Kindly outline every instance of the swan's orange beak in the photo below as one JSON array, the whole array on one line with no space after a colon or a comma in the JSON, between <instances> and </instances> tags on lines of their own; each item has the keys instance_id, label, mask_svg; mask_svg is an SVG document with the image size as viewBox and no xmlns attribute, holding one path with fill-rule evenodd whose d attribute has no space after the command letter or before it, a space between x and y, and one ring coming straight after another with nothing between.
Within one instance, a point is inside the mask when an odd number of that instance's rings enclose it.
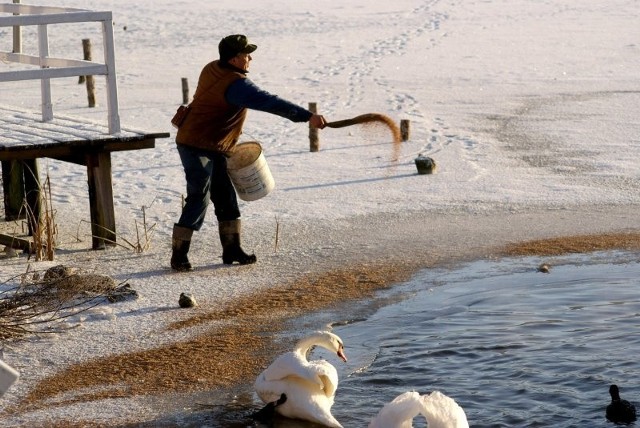
<instances>
[{"instance_id":1,"label":"swan's orange beak","mask_svg":"<svg viewBox=\"0 0 640 428\"><path fill-rule=\"evenodd\" d=\"M342 347L341 349L339 349L337 353L338 357L342 359L345 362L347 362L347 358L343 351Z\"/></svg>"}]
</instances>

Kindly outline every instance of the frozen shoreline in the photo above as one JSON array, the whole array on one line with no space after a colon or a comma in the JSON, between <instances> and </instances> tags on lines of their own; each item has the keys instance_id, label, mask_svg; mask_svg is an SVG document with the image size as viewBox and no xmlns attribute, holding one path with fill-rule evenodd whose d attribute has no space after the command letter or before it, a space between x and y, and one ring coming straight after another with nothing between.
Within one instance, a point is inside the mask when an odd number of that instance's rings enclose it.
<instances>
[{"instance_id":1,"label":"frozen shoreline","mask_svg":"<svg viewBox=\"0 0 640 428\"><path fill-rule=\"evenodd\" d=\"M127 276L138 276L130 283L142 296L137 301L101 306L80 317L68 321L80 323L80 328L48 339L30 339L23 343L5 347L3 355L11 361L21 361L22 378L3 399L6 410L33 389L37 382L67 366L115 354L153 348L186 339L221 324L214 321L195 327L162 334L164 326L195 313L177 309L177 297L181 291L191 291L202 305L196 311L214 312L246 294L275 287L306 273L319 276L332 268L348 269L351 263L367 264L374 270L379 264L412 261L407 266L451 266L474 259L499 257L500 250L506 244L535 239L614 232L638 232L633 223L637 206L623 206L609 209L535 210L525 213L494 212L490 214L399 214L368 215L346 220L339 225L324 222L296 225L296 236L304 236L305 240L291 245L285 244L277 254L262 253L270 244L264 233L248 232L247 242L258 242L257 251L259 263L251 267L222 268L220 262L214 261L201 265L191 275L171 274L165 266L147 276L136 274L137 257L126 259L121 249L96 252L86 251L83 267L124 280ZM83 402L66 406L51 406L35 412L10 417L3 415L1 426L36 424L46 421L88 420L111 425L135 421L140 422L173 417L166 401L171 401L171 395L141 396ZM206 276L215 289L199 288L185 289L189 276ZM154 275L168 275L179 280L180 285L159 290L155 285ZM46 265L74 263L78 254L62 253L55 262L45 262ZM178 393L186 401L197 396L210 403L212 391L203 391L194 395ZM153 250L138 257L161 259L164 251ZM124 322L128 316L151 318L142 324ZM78 341L86 343L87 348L82 352L67 346ZM244 384L230 389L246 393L250 389ZM104 322L115 324L109 333L104 333ZM38 355L37 359L18 357L25 352ZM344 236L348 231L351 237L349 246L344 246ZM415 233L425 229L427 223L430 233ZM200 249L199 253L211 253L206 249Z\"/></svg>"},{"instance_id":2,"label":"frozen shoreline","mask_svg":"<svg viewBox=\"0 0 640 428\"><path fill-rule=\"evenodd\" d=\"M113 10L120 106L123 126L175 134L168 121L181 100L180 79L188 76L193 88L199 71L214 55L219 38L244 31L258 46L249 76L261 87L303 105L314 101L330 121L372 112L411 121L411 136L395 154L387 132L354 128L321 131L321 151L309 154L307 127L258 112L250 112L245 129L245 139L261 141L277 187L266 199L241 205L244 247L258 255L256 266L223 267L214 214L209 211L204 229L195 235L190 257L197 270L185 276L169 271L171 228L179 214L185 181L173 138L157 140L155 149L113 154L113 181L118 234L131 240L145 205L148 225L156 224L149 250L139 254L122 247L96 252L90 251L86 173L82 166L53 160L42 161L40 171L51 175L53 205L57 211L60 244L54 262L27 263L23 257L0 259L1 281L34 269L64 264L128 281L140 294L139 300L101 306L67 321L70 332L3 346L1 358L21 371L22 378L0 401L0 426L47 426L47 420L79 421L86 419L110 425L129 420L157 420L165 401L129 393L152 385L140 385L148 365L130 365L104 373L92 385L90 375L55 377L69 367L90 368L103 357L123 354L123 364L130 364L129 354L185 341L209 329L234 325L226 318L166 332L171 323L233 305L249 293L266 296L279 286L342 268L357 268L356 276L372 273L380 266L396 266L410 274L414 269L498 256L503 245L532 239L640 230L639 111L637 1L615 0L603 6L570 0L560 4L505 0L479 1L401 0L391 3L359 0L329 2L320 9L311 1L262 0L249 6L235 1L115 0L91 6L96 10ZM100 91L97 109L86 109L86 90L73 79L52 80L53 112L101 121L107 117ZM51 52L74 59L81 54L81 38L97 36L90 26L50 28ZM0 103L37 111L40 103L40 82L4 82L0 91ZM13 417L2 413L31 393L42 409ZM439 166L435 175L417 176L413 160L420 152L433 157ZM179 293L191 292L202 305L192 312L177 308ZM134 397L92 401L84 395L96 388ZM86 8L86 1L60 0L57 5ZM203 395L216 393L208 382L194 383ZM189 365L186 354L165 365ZM351 299L359 292L357 278L351 278ZM9 30L0 34L0 45L9 44ZM53 404L79 397L81 402L58 406ZM166 378L143 382L163 386ZM327 275L326 292L335 286ZM275 250L276 224L280 239Z\"/></svg>"}]
</instances>

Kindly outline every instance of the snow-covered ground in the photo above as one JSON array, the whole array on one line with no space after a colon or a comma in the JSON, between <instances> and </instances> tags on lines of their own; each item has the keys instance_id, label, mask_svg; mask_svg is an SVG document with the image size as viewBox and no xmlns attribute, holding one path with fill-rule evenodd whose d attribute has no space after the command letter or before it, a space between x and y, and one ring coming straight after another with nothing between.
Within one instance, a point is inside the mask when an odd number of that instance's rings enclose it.
<instances>
[{"instance_id":1,"label":"snow-covered ground","mask_svg":"<svg viewBox=\"0 0 640 428\"><path fill-rule=\"evenodd\" d=\"M123 126L170 133L172 138L158 140L155 149L114 153L112 160L118 236L135 241L136 223L140 225L144 205L148 225L155 225L150 249L139 255L124 247L91 252L86 174L82 167L53 160L41 160L41 172L50 176L59 232L55 262L32 263L25 256L0 259L0 282L26 271L62 263L130 282L141 296L138 300L98 308L68 322L82 325L64 334L4 346L1 358L21 372L21 378L0 401L0 408L17 403L40 379L66 366L98 356L155 346L180 337L158 334L162 326L184 314L164 309L175 308L180 291L192 292L204 305L219 306L249 291L358 259L381 261L388 255L425 258L425 263L488 255L490 249L504 243L547 236L638 230L640 198L640 85L640 27L636 24L640 8L635 0L541 2L530 0L488 0L307 1L263 0L250 2L193 0L95 1L91 10L113 10L121 122ZM217 56L217 43L225 34L244 33L259 47L253 55L249 77L261 87L304 106L313 101L330 122L372 112L411 122L411 138L397 148L385 127L352 127L320 131L320 152L310 153L307 126L260 112L249 112L244 138L261 142L277 186L262 200L241 204L244 246L259 257L255 266L222 268L216 221L211 211L203 229L194 236L191 259L197 270L185 275L171 273L169 266L171 225L178 219L185 183L169 120L182 100L181 78L187 77L193 93L201 67ZM85 89L74 78L52 80L54 113L106 122L104 81L98 77L98 107L87 109ZM101 57L98 24L49 26L51 55L82 58L82 38L92 38L95 58ZM0 87L0 104L39 111L39 82L3 82ZM116 402L96 402L51 409L66 417L94 415L98 419L115 407L125 418L140 411L133 399L124 408ZM438 167L435 175L417 175L414 160L419 153L434 158ZM36 52L34 28L24 30L24 50ZM11 50L11 29L0 28L0 50ZM0 425L38 422L38 413L12 420L0 418ZM55 5L86 8L84 0L59 0ZM0 63L0 71L16 68Z\"/></svg>"}]
</instances>

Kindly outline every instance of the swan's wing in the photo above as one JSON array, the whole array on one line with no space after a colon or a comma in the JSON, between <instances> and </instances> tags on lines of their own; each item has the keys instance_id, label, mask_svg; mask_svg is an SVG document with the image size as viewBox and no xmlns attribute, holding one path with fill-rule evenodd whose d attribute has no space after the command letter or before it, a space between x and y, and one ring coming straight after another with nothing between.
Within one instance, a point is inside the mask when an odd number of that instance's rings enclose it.
<instances>
[{"instance_id":1,"label":"swan's wing","mask_svg":"<svg viewBox=\"0 0 640 428\"><path fill-rule=\"evenodd\" d=\"M425 415L428 421L429 428L470 428L464 411L455 400L438 391L434 391L421 397L425 407Z\"/></svg>"},{"instance_id":2,"label":"swan's wing","mask_svg":"<svg viewBox=\"0 0 640 428\"><path fill-rule=\"evenodd\" d=\"M324 360L315 360L310 362L309 361L309 366L315 373L320 382L325 395L329 398L333 398L337 389L339 381L337 371L333 365Z\"/></svg>"},{"instance_id":3,"label":"swan's wing","mask_svg":"<svg viewBox=\"0 0 640 428\"><path fill-rule=\"evenodd\" d=\"M319 373L318 368L314 365L309 363L297 353L290 352L281 355L266 369L265 369L261 375L265 381L274 381L283 380L289 378L295 378L318 385L319 388L323 388L326 386L320 376L324 371Z\"/></svg>"},{"instance_id":4,"label":"swan's wing","mask_svg":"<svg viewBox=\"0 0 640 428\"><path fill-rule=\"evenodd\" d=\"M423 405L418 392L410 391L397 396L394 400L384 405L375 418L369 423L369 428L411 428L413 425L413 419L421 412Z\"/></svg>"}]
</instances>

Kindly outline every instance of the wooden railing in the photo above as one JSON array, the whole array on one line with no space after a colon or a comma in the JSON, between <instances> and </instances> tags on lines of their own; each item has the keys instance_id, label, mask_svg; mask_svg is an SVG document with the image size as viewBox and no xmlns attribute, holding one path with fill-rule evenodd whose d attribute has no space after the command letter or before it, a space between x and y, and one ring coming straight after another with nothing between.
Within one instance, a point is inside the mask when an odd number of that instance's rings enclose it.
<instances>
[{"instance_id":1,"label":"wooden railing","mask_svg":"<svg viewBox=\"0 0 640 428\"><path fill-rule=\"evenodd\" d=\"M14 52L0 51L0 61L23 64L29 66L38 66L36 68L7 71L0 71L0 82L27 80L41 80L42 120L46 122L53 120L53 108L51 100L51 90L50 79L75 76L106 75L106 85L108 112L108 127L110 135L121 131L118 106L112 14L110 11L93 11L78 9L18 4L0 4L0 27L14 27ZM104 50L104 62L49 57L48 25L73 23L100 22L102 26L102 35ZM20 30L21 26L37 26L38 48L38 56L21 53ZM2 13L11 15L3 16Z\"/></svg>"}]
</instances>

